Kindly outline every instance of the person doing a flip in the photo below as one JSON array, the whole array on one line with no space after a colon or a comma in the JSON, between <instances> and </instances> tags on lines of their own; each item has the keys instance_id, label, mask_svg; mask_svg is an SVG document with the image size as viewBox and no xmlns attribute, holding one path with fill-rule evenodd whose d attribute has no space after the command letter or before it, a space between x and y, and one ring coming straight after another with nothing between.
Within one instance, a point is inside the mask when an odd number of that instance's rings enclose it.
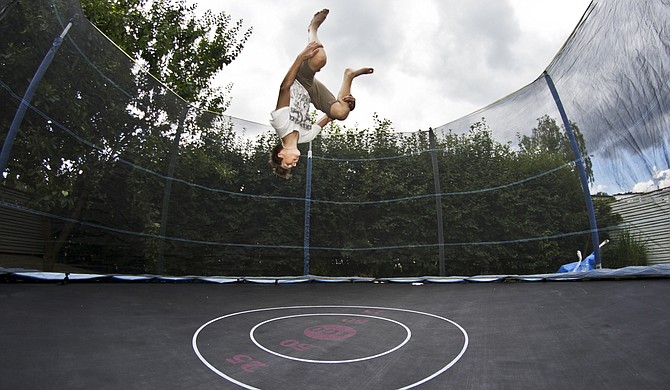
<instances>
[{"instance_id":1,"label":"person doing a flip","mask_svg":"<svg viewBox=\"0 0 670 390\"><path fill-rule=\"evenodd\" d=\"M270 157L270 164L275 174L288 180L292 168L296 166L301 154L297 143L307 143L314 139L331 120L344 120L355 107L356 100L351 94L351 88L353 79L361 75L373 73L373 69L368 67L355 70L349 68L345 69L343 81L336 98L315 76L326 64L327 60L326 53L317 35L318 29L327 17L329 10L323 9L314 15L308 27L308 44L297 56L281 83L276 108L271 114L270 123L277 133L280 139L279 144L272 149ZM314 124L310 118L309 112L310 103L325 114Z\"/></svg>"}]
</instances>

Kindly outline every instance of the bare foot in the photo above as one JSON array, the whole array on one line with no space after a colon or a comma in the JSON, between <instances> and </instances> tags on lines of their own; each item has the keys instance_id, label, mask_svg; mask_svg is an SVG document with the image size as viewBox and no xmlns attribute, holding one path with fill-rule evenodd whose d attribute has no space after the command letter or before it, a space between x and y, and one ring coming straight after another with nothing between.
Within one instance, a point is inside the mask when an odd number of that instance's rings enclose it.
<instances>
[{"instance_id":1,"label":"bare foot","mask_svg":"<svg viewBox=\"0 0 670 390\"><path fill-rule=\"evenodd\" d=\"M323 9L315 14L312 19L308 27L308 31L316 31L325 20L329 12L329 10L327 9Z\"/></svg>"},{"instance_id":2,"label":"bare foot","mask_svg":"<svg viewBox=\"0 0 670 390\"><path fill-rule=\"evenodd\" d=\"M375 71L374 70L373 68L366 67L355 70L354 70L350 68L345 69L345 77L351 77L352 79L361 75L367 74L371 74Z\"/></svg>"}]
</instances>

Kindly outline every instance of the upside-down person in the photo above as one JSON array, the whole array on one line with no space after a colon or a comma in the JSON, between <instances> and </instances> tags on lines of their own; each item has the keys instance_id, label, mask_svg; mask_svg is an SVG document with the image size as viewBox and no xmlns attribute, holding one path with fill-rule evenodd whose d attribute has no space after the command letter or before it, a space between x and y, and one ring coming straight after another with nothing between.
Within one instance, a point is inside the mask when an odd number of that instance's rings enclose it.
<instances>
[{"instance_id":1,"label":"upside-down person","mask_svg":"<svg viewBox=\"0 0 670 390\"><path fill-rule=\"evenodd\" d=\"M320 132L323 127L333 120L344 120L355 107L356 100L351 94L352 80L360 75L373 73L373 68L362 68L355 70L349 68L345 69L343 81L336 98L315 76L326 64L327 60L326 53L317 35L318 29L328 15L328 10L324 9L314 15L308 27L308 44L297 56L281 83L276 108L271 114L270 123L277 133L281 142L271 150L270 163L274 173L281 177L288 179L292 168L296 166L300 157L298 143L307 143L314 139ZM309 112L310 103L325 114L314 124L310 118Z\"/></svg>"}]
</instances>

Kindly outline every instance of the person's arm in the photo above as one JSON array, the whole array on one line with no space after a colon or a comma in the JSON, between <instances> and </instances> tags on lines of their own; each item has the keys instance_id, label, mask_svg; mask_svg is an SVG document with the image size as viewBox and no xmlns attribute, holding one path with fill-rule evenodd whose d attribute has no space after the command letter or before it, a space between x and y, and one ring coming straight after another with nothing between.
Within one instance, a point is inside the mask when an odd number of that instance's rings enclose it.
<instances>
[{"instance_id":1,"label":"person's arm","mask_svg":"<svg viewBox=\"0 0 670 390\"><path fill-rule=\"evenodd\" d=\"M276 109L289 106L290 102L290 89L294 82L301 66L304 61L314 56L322 46L320 43L314 42L310 42L296 58L281 83Z\"/></svg>"},{"instance_id":2,"label":"person's arm","mask_svg":"<svg viewBox=\"0 0 670 390\"><path fill-rule=\"evenodd\" d=\"M322 128L332 121L333 120L326 115L323 115L315 124Z\"/></svg>"},{"instance_id":3,"label":"person's arm","mask_svg":"<svg viewBox=\"0 0 670 390\"><path fill-rule=\"evenodd\" d=\"M301 132L300 138L299 139L299 143L305 143L310 142L317 137L325 126L333 120L326 115L323 115L317 122L313 124L310 130L305 132Z\"/></svg>"}]
</instances>

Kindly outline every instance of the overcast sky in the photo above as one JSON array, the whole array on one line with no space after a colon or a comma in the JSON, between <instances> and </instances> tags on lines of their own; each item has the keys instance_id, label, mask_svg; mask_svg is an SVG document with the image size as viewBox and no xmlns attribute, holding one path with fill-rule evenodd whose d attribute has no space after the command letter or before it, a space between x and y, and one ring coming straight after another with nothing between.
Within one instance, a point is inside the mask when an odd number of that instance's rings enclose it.
<instances>
[{"instance_id":1,"label":"overcast sky","mask_svg":"<svg viewBox=\"0 0 670 390\"><path fill-rule=\"evenodd\" d=\"M196 0L199 12L209 9L216 13L225 10L234 20L243 19L245 27L253 26L253 33L240 56L217 77L217 85L232 83L232 103L226 114L267 125L270 111L275 107L278 87L289 66L307 42L306 28L313 14L324 7L331 11L318 34L328 53L328 64L317 76L336 95L345 67L375 67L375 74L356 78L352 91L357 100L357 108L343 124L347 126L372 127L374 113L392 121L396 130L411 131L439 126L481 108L535 80L543 71L568 37L589 5L590 0L338 0L283 0Z\"/></svg>"}]
</instances>

